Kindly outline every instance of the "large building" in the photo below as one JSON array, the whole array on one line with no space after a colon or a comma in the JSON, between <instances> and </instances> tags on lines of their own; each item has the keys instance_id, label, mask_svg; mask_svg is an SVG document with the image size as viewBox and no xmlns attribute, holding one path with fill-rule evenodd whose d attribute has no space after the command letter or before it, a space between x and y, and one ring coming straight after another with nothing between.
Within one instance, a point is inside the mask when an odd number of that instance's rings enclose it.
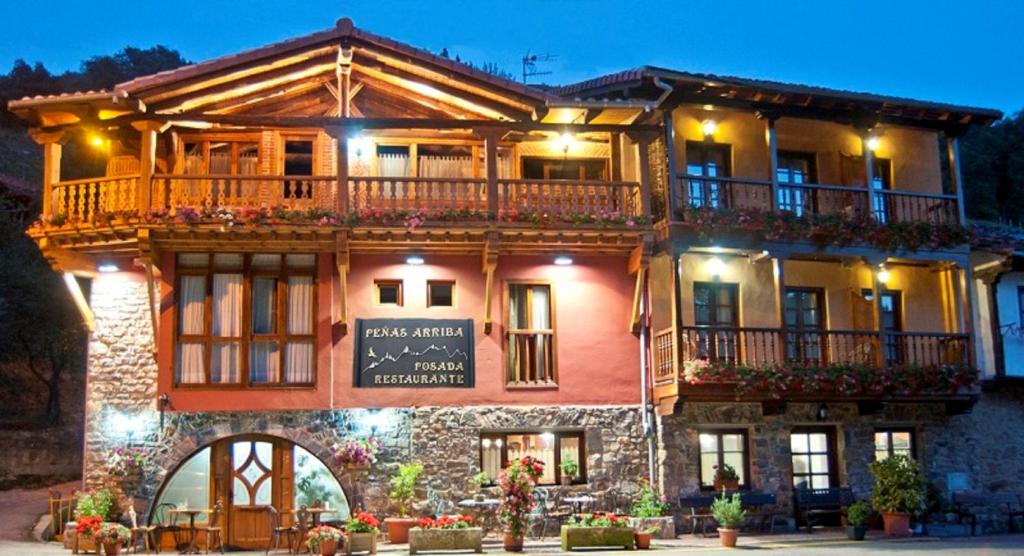
<instances>
[{"instance_id":1,"label":"large building","mask_svg":"<svg viewBox=\"0 0 1024 556\"><path fill-rule=\"evenodd\" d=\"M507 460L529 453L549 463L543 479L553 498L585 490L606 507L620 506L650 472L670 498L710 487L714 464L735 464L743 487L776 493L787 506L793 486L871 488L866 462L893 453L912 453L945 488L986 487L994 472L1021 464L980 454L988 422L1004 428L1022 416L1019 405L979 399L968 284L972 283L955 138L971 125L988 125L999 112L799 86L644 68L555 89L524 86L360 29L344 18L323 32L119 84L113 90L17 100L9 108L29 122L45 156L43 215L29 233L66 280L90 329L84 476L87 486L118 485L104 465L109 450L130 444L151 447L155 464L133 492L140 512L163 504L226 505L228 544L264 547L269 533L259 513L269 503L283 513L316 499L385 512L388 477L400 462L422 461L431 508L470 496L470 477L480 471L492 478ZM108 159L105 176L62 180L61 145L69 140L91 144ZM331 462L333 444L368 435L383 440L382 458L368 471L350 471ZM571 487L558 465L570 459L581 465Z\"/></svg>"}]
</instances>

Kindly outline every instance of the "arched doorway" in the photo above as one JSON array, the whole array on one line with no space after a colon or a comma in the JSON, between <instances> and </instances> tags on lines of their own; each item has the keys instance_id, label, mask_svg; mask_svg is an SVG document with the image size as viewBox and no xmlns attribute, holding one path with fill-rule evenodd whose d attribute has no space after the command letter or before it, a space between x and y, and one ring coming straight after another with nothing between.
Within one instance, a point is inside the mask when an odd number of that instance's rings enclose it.
<instances>
[{"instance_id":1,"label":"arched doorway","mask_svg":"<svg viewBox=\"0 0 1024 556\"><path fill-rule=\"evenodd\" d=\"M307 449L286 439L265 435L242 435L219 440L201 449L180 464L164 483L151 511L151 524L162 518L161 507L211 508L220 500L226 511L221 524L224 528L225 541L228 546L249 549L266 547L271 536L267 505L277 509L285 526L291 524L294 517L292 512L303 505L312 506L318 501L334 511L321 514L322 520L341 520L349 516L348 502L342 487L326 465ZM203 523L207 516L199 514L197 524Z\"/></svg>"}]
</instances>

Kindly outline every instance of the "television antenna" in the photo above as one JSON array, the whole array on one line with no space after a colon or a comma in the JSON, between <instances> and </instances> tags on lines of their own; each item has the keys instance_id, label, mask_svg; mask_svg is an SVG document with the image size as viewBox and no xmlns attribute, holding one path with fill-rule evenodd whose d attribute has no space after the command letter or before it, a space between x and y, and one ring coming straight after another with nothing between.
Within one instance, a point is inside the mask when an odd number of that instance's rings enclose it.
<instances>
[{"instance_id":1,"label":"television antenna","mask_svg":"<svg viewBox=\"0 0 1024 556\"><path fill-rule=\"evenodd\" d=\"M542 75L550 75L553 71L538 69L538 64L548 63L557 60L558 56L553 54L532 54L528 52L522 58L523 83L526 84L529 78Z\"/></svg>"}]
</instances>

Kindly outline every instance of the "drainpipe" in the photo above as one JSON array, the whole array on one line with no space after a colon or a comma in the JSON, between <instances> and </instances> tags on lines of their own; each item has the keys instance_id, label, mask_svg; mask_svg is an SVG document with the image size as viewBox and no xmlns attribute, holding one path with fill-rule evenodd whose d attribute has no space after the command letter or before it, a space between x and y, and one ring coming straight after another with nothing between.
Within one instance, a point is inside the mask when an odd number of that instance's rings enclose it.
<instances>
[{"instance_id":1,"label":"drainpipe","mask_svg":"<svg viewBox=\"0 0 1024 556\"><path fill-rule=\"evenodd\" d=\"M656 464L656 440L653 421L651 418L650 405L648 397L649 389L648 354L648 329L649 325L647 301L647 277L646 272L641 287L641 293L640 306L641 314L639 334L640 346L641 396L642 423L644 436L647 440L648 450L648 479L651 484L655 484Z\"/></svg>"}]
</instances>

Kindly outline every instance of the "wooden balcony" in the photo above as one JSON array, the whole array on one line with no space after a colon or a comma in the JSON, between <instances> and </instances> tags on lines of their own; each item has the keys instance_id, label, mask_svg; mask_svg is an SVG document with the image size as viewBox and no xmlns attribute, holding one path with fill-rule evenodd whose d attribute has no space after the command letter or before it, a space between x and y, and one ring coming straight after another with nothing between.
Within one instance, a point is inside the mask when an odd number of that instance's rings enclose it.
<instances>
[{"instance_id":1,"label":"wooden balcony","mask_svg":"<svg viewBox=\"0 0 1024 556\"><path fill-rule=\"evenodd\" d=\"M777 184L778 192L774 200L772 195L773 183L769 180L764 180L678 175L674 181L674 194L680 207L717 208L769 211L774 210L789 211L799 216L838 215L850 218L872 218L885 223L918 222L937 224L960 224L957 195L929 194L898 190L869 190L863 188L816 184ZM678 213L675 218L682 218Z\"/></svg>"}]
</instances>

